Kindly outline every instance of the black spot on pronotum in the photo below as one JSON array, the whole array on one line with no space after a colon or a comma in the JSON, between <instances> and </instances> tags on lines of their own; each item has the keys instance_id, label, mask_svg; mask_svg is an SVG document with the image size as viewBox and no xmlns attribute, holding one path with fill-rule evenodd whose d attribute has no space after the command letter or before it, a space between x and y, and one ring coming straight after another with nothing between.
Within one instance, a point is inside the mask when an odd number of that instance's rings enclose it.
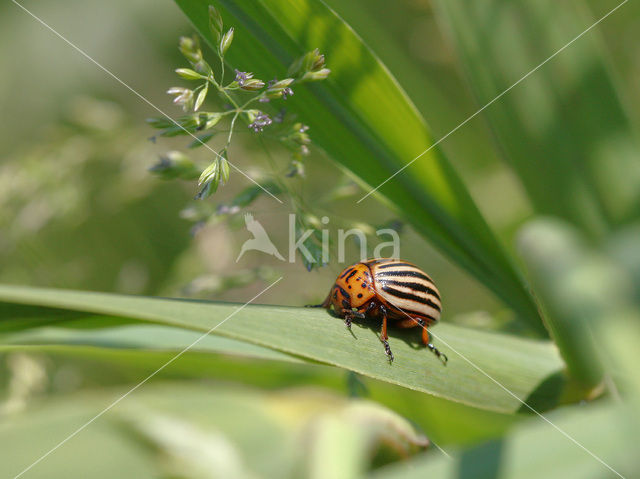
<instances>
[{"instance_id":1,"label":"black spot on pronotum","mask_svg":"<svg viewBox=\"0 0 640 479\"><path fill-rule=\"evenodd\" d=\"M358 272L354 269L346 278L345 281L348 282L351 277L357 273Z\"/></svg>"},{"instance_id":2,"label":"black spot on pronotum","mask_svg":"<svg viewBox=\"0 0 640 479\"><path fill-rule=\"evenodd\" d=\"M343 278L352 271L353 271L353 268L349 268L339 277L342 278Z\"/></svg>"},{"instance_id":3,"label":"black spot on pronotum","mask_svg":"<svg viewBox=\"0 0 640 479\"><path fill-rule=\"evenodd\" d=\"M337 286L337 287L340 291L343 296L347 298L350 298L350 294L343 288L338 285Z\"/></svg>"},{"instance_id":4,"label":"black spot on pronotum","mask_svg":"<svg viewBox=\"0 0 640 479\"><path fill-rule=\"evenodd\" d=\"M358 298L362 298L363 296L362 292L361 294L360 292L357 296Z\"/></svg>"}]
</instances>

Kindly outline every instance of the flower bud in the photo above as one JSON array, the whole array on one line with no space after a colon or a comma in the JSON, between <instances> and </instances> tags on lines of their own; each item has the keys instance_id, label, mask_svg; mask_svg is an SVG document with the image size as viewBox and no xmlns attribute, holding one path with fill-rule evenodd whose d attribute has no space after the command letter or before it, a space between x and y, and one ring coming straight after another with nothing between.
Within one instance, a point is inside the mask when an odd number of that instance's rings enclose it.
<instances>
[{"instance_id":1,"label":"flower bud","mask_svg":"<svg viewBox=\"0 0 640 479\"><path fill-rule=\"evenodd\" d=\"M240 88L247 91L256 91L261 89L265 86L265 82L261 80L257 79L248 79L248 80L243 83L245 84L240 85Z\"/></svg>"},{"instance_id":2,"label":"flower bud","mask_svg":"<svg viewBox=\"0 0 640 479\"><path fill-rule=\"evenodd\" d=\"M200 50L198 41L196 37L180 37L179 48L182 54L192 63L196 63L203 60L201 49Z\"/></svg>"},{"instance_id":3,"label":"flower bud","mask_svg":"<svg viewBox=\"0 0 640 479\"><path fill-rule=\"evenodd\" d=\"M328 68L324 68L318 71L311 71L304 74L301 80L304 81L318 81L326 79L327 77L331 72Z\"/></svg>"},{"instance_id":4,"label":"flower bud","mask_svg":"<svg viewBox=\"0 0 640 479\"><path fill-rule=\"evenodd\" d=\"M204 101L207 95L208 91L208 83L205 83L204 87L201 89L196 98L194 106L194 111L197 111L200 107Z\"/></svg>"},{"instance_id":5,"label":"flower bud","mask_svg":"<svg viewBox=\"0 0 640 479\"><path fill-rule=\"evenodd\" d=\"M220 41L222 35L223 25L223 21L221 16L218 10L211 4L209 7L209 26L210 30L213 35L214 39L218 42Z\"/></svg>"},{"instance_id":6,"label":"flower bud","mask_svg":"<svg viewBox=\"0 0 640 479\"><path fill-rule=\"evenodd\" d=\"M234 31L233 27L226 32L220 41L220 54L223 55L225 54L232 42L234 34Z\"/></svg>"},{"instance_id":7,"label":"flower bud","mask_svg":"<svg viewBox=\"0 0 640 479\"><path fill-rule=\"evenodd\" d=\"M198 181L199 190L194 199L203 199L211 195L217 190L219 183L219 165L218 161L214 161L204 170L202 172Z\"/></svg>"},{"instance_id":8,"label":"flower bud","mask_svg":"<svg viewBox=\"0 0 640 479\"><path fill-rule=\"evenodd\" d=\"M229 164L227 160L223 155L222 157L218 158L218 160L220 164L219 168L220 172L220 180L223 185L227 183L228 182L230 173L230 169Z\"/></svg>"},{"instance_id":9,"label":"flower bud","mask_svg":"<svg viewBox=\"0 0 640 479\"><path fill-rule=\"evenodd\" d=\"M174 71L178 74L178 75L185 79L190 80L197 80L202 78L202 75L201 75L195 71L187 68L179 68Z\"/></svg>"}]
</instances>

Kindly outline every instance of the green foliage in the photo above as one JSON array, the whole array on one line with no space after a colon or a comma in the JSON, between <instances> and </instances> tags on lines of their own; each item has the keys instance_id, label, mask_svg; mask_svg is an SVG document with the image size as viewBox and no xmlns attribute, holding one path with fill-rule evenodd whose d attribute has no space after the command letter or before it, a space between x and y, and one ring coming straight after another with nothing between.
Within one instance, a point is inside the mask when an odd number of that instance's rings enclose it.
<instances>
[{"instance_id":1,"label":"green foliage","mask_svg":"<svg viewBox=\"0 0 640 479\"><path fill-rule=\"evenodd\" d=\"M542 477L578 477L582 478L623 477L633 477L639 466L635 452L633 436L625 423L625 410L613 404L598 404L589 409L588 419L580 408L574 406L561 414L553 414L548 417L554 424L568 435L570 439L542 421L532 420L529 424L519 427L502 440L492 441L456 454L451 458L429 455L417 460L384 468L368 477L379 479L408 479L430 477L473 479L486 479L501 477L532 479ZM584 446L585 450L575 444L571 439ZM597 458L590 456L589 451L597 454Z\"/></svg>"},{"instance_id":2,"label":"green foliage","mask_svg":"<svg viewBox=\"0 0 640 479\"><path fill-rule=\"evenodd\" d=\"M33 304L86 312L118 316L130 320L140 320L204 332L214 329L213 334L274 349L294 356L337 366L377 379L479 408L504 413L514 413L522 409L522 403L516 398L524 398L544 409L556 404L564 390L560 362L551 344L442 324L433 331L435 342L451 359L446 367L425 349L419 347L420 331L416 329L391 333L399 338L390 344L397 360L390 366L376 332L379 325L362 324L350 334L341 320L331 317L323 310L270 306L247 306L239 310L240 305L153 298L114 296L105 294L33 289L1 286L0 298L6 302ZM18 330L21 318L14 318L10 313L3 321L16 324ZM514 393L515 397L507 394L489 378L494 379Z\"/></svg>"},{"instance_id":3,"label":"green foliage","mask_svg":"<svg viewBox=\"0 0 640 479\"><path fill-rule=\"evenodd\" d=\"M189 84L168 89L183 116L148 120L171 149L149 170L162 179L198 180L197 198L222 195L240 152L250 159L248 173L259 183L233 190L216 204L195 201L180 213L201 227L216 224L271 196L288 200L296 213L295 236L312 254L303 263L310 269L323 261L319 200L306 203L291 179L321 185L324 200L355 200L354 186L324 171L325 163L305 160L311 141L365 190L383 185L359 204L364 231L384 222L373 200L379 200L494 293L513 310L502 315L477 314L475 326L511 329L511 334L456 325L446 306L465 299L465 285L447 290L444 321L431 329L434 344L450 358L445 367L419 343L419 329L389 330L396 362L387 362L375 322L355 322L352 333L323 310L0 285L0 428L3 474L13 477L133 388L138 388L30 470L33 477L136 476L184 477L386 477L636 477L640 467L635 451L640 423L640 381L636 370L640 337L640 177L635 126L608 53L594 29L559 51L607 11L590 14L583 2L482 0L474 3L437 0L432 14L447 34L458 58L450 56L446 43L419 45L423 57L446 64L426 79L398 43L385 52L398 53L393 74L368 45L395 41L392 27L413 39L412 21L423 6L359 0L337 6L347 22L318 0L261 0L255 2L176 0L217 60L211 64L197 37L181 37L178 50L187 63L174 71ZM232 299L244 298L255 282L271 284L283 274L265 263L249 269L202 271L202 256L226 257L227 236L202 245L203 255L186 255L186 235L176 207L187 199L172 185L146 184L128 168L132 159L153 156L135 140L144 137L106 103L84 101L50 137L0 167L1 280L163 295L168 280L184 285L181 267L199 276L181 289L185 295L207 298L233 288L247 288ZM488 227L475 201L484 199L472 174L486 168L500 171L522 186L537 218L513 217L504 229ZM448 151L469 153L445 157L422 116L435 124L441 115L461 121L479 110L495 139L495 152L486 140ZM450 112L430 97L420 113L399 85L413 84L432 95L437 83L442 91L457 90ZM270 175L254 169L252 142L230 149L242 122L271 165ZM312 275L268 300L297 302L316 294ZM457 67L465 73L477 104L458 99L459 81L448 82ZM523 269L510 256L515 227L521 225L517 246ZM81 270L72 261L79 257L99 257L92 269ZM286 169L272 159L280 148L289 152ZM504 204L512 199L494 186L489 196ZM619 13L633 19L638 7L620 4ZM173 144L190 135L189 156ZM486 153L503 157L505 166L492 165ZM213 151L203 164L197 154ZM520 338L533 332L546 339ZM133 285L113 285L133 277ZM135 186L119 189L120 180Z\"/></svg>"},{"instance_id":4,"label":"green foliage","mask_svg":"<svg viewBox=\"0 0 640 479\"><path fill-rule=\"evenodd\" d=\"M275 76L283 64L290 64L315 47L330 58L331 74L327 81L307 89L299 88L289 103L312 129L314 141L368 190L383 182L417 156L428 150L421 158L381 188L378 196L418 231L443 250L450 258L469 271L517 311L532 330L545 334L535 305L509 255L490 231L467 190L450 164L433 144L431 135L422 117L385 67L354 32L334 13L319 1L311 0L295 3L282 0L254 3L219 2L219 12L232 18L236 33L235 47L224 58L232 65L249 64L265 78ZM208 0L184 1L177 0L178 4L213 49L216 41L208 34ZM298 72L298 68L320 68L321 60L308 54L292 66L292 72ZM363 209L372 207L370 199L360 205Z\"/></svg>"},{"instance_id":5,"label":"green foliage","mask_svg":"<svg viewBox=\"0 0 640 479\"><path fill-rule=\"evenodd\" d=\"M123 468L139 477L231 477L238 478L339 477L360 475L375 461L384 463L404 457L410 452L423 449L427 439L402 417L382 406L365 400L348 401L337 395L316 390L262 391L244 388L228 388L212 396L209 387L195 384L188 386L170 383L149 387L120 407L106 420L87 430L83 439L72 441L48 462L46 470L35 468L28 473L36 477L50 477L60 474L105 478L120 474ZM121 393L119 387L96 394L80 395L52 401L33 415L28 422L18 419L0 425L3 436L21 453L5 458L0 465L3 475L16 475L29 459L28 450L47 448L48 430L70 431L88 415L104 406L105 395L115 397ZM324 463L326 454L337 448L341 448L329 470ZM77 458L88 455L96 461L82 461ZM342 437L352 438L347 444L339 444ZM107 450L109 454L96 453Z\"/></svg>"},{"instance_id":6,"label":"green foliage","mask_svg":"<svg viewBox=\"0 0 640 479\"><path fill-rule=\"evenodd\" d=\"M324 67L324 57L315 49L293 63L289 69L291 78L266 82L253 77L253 73L235 70L235 78L227 83L225 79L225 56L234 38L234 27L223 33L224 24L219 12L215 7L209 5L208 14L210 31L217 44L214 50L220 63L218 75L205 59L197 37L181 37L179 50L189 62L192 68L178 68L174 71L185 80L202 82L197 88L172 87L166 92L174 97L173 103L181 106L185 112L194 112L174 120L168 117L152 118L146 120L151 127L161 130L158 135L166 137L188 135L194 138L192 146L203 145L217 156L200 174L196 199L205 199L217 191L218 187L228 182L230 171L228 153L237 120L242 117L254 132L260 133L275 122L283 123L282 115L269 114L248 106L258 101L264 105L274 99L286 99L294 94L292 87L300 83L325 79L331 71ZM304 132L309 128L299 123L282 124L275 138L293 150L296 159L308 153L308 135ZM212 129L225 117L230 117L227 141L220 151L215 151L205 144L216 133ZM208 94L210 84L222 100L230 105L226 111L197 113L203 105ZM188 162L195 167L185 155L178 165L167 165L165 157L149 171L160 173L164 180L180 176L180 172L173 174L171 169L181 170L184 163ZM239 91L254 92L253 96L240 98L234 94ZM200 136L196 136L195 132L205 132ZM189 174L185 179L191 179Z\"/></svg>"},{"instance_id":7,"label":"green foliage","mask_svg":"<svg viewBox=\"0 0 640 479\"><path fill-rule=\"evenodd\" d=\"M504 158L517 173L538 213L557 216L579 226L591 236L601 237L614 227L634 219L640 211L640 168L633 152L640 146L634 137L628 115L610 68L607 64L597 32L588 32L485 111L485 116L500 145ZM488 103L571 40L606 13L605 9L592 15L578 2L558 2L547 0L510 5L504 0L481 0L470 4L460 0L437 0L436 5L458 51L479 105ZM533 32L538 40L533 44L528 41ZM624 15L626 6L615 15ZM612 2L608 10L617 6Z\"/></svg>"}]
</instances>

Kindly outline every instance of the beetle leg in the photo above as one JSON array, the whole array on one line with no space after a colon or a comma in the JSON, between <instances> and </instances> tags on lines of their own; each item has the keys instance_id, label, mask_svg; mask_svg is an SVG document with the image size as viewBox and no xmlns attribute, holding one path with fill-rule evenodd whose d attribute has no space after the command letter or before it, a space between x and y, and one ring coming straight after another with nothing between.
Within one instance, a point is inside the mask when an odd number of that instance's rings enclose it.
<instances>
[{"instance_id":1,"label":"beetle leg","mask_svg":"<svg viewBox=\"0 0 640 479\"><path fill-rule=\"evenodd\" d=\"M375 310L376 305L376 301L370 301L367 307L366 312L366 313L370 313L374 308Z\"/></svg>"},{"instance_id":2,"label":"beetle leg","mask_svg":"<svg viewBox=\"0 0 640 479\"><path fill-rule=\"evenodd\" d=\"M430 336L428 332L426 327L423 326L422 339L423 342L428 349L435 354L438 359L445 365L448 361L447 356L439 351L430 341Z\"/></svg>"},{"instance_id":3,"label":"beetle leg","mask_svg":"<svg viewBox=\"0 0 640 479\"><path fill-rule=\"evenodd\" d=\"M433 344L430 343L426 345L436 356L442 363L443 365L447 365L448 360L447 356L443 353L440 352Z\"/></svg>"},{"instance_id":4,"label":"beetle leg","mask_svg":"<svg viewBox=\"0 0 640 479\"><path fill-rule=\"evenodd\" d=\"M385 352L390 362L393 363L394 357L389 345L388 341L387 328L387 312L385 307L381 305L380 310L382 314L383 319L382 324L381 337L380 339L384 346Z\"/></svg>"}]
</instances>

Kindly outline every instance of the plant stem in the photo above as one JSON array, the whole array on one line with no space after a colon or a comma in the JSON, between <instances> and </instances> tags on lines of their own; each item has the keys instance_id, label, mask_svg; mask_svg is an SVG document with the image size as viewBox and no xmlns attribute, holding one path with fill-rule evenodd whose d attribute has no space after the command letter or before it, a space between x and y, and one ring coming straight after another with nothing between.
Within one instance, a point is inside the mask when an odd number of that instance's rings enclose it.
<instances>
[{"instance_id":1,"label":"plant stem","mask_svg":"<svg viewBox=\"0 0 640 479\"><path fill-rule=\"evenodd\" d=\"M230 144L233 133L235 122L239 115L240 115L240 112L237 108L236 111L232 119L230 124L229 131L225 148L226 150Z\"/></svg>"},{"instance_id":2,"label":"plant stem","mask_svg":"<svg viewBox=\"0 0 640 479\"><path fill-rule=\"evenodd\" d=\"M239 108L239 106L237 102L229 95L225 88L224 88L217 82L213 78L209 77L207 79L232 105L237 111Z\"/></svg>"}]
</instances>

